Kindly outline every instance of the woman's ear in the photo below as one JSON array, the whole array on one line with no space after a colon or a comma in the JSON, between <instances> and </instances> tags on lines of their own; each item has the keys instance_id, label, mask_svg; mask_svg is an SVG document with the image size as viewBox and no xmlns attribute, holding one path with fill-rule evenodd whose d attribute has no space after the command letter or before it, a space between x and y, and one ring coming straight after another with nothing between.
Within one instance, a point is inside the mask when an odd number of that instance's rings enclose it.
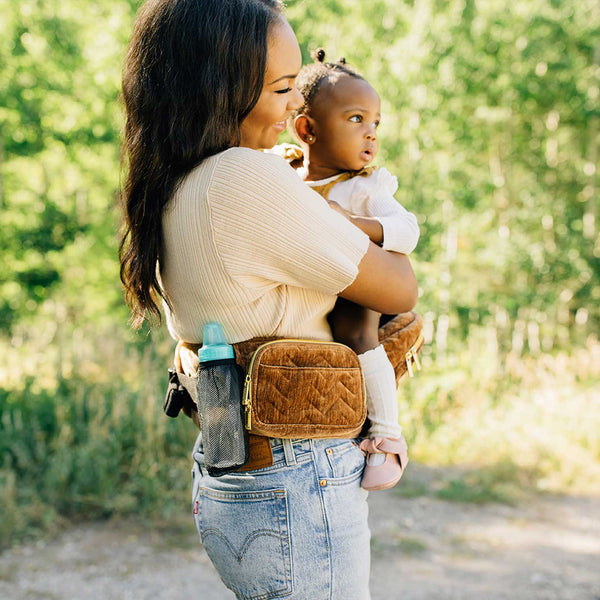
<instances>
[{"instance_id":1,"label":"woman's ear","mask_svg":"<svg viewBox=\"0 0 600 600\"><path fill-rule=\"evenodd\" d=\"M294 120L294 126L296 134L300 141L310 145L316 140L312 119L308 116L304 114L301 114L296 116Z\"/></svg>"}]
</instances>

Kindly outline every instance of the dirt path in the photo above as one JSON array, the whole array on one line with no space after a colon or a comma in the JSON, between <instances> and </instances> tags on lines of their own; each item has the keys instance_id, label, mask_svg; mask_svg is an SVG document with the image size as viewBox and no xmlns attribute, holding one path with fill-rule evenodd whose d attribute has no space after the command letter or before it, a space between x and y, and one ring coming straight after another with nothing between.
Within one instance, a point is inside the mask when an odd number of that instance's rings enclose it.
<instances>
[{"instance_id":1,"label":"dirt path","mask_svg":"<svg viewBox=\"0 0 600 600\"><path fill-rule=\"evenodd\" d=\"M370 494L370 502L373 543L372 600L554 600L600 600L600 498L575 498L571 497L535 498L519 506L455 504L429 497L403 498L394 490ZM50 541L40 542L9 550L0 556L0 600L170 600L231 600L235 597L223 587L197 540L191 519L184 527L146 530L140 523L127 522L79 526Z\"/></svg>"}]
</instances>

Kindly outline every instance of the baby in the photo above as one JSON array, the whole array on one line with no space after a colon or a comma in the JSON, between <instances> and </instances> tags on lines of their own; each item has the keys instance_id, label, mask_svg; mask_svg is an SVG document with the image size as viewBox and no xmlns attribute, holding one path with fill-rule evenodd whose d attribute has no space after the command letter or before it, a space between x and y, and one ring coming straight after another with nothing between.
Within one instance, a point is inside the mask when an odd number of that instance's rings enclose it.
<instances>
[{"instance_id":1,"label":"baby","mask_svg":"<svg viewBox=\"0 0 600 600\"><path fill-rule=\"evenodd\" d=\"M289 161L308 185L324 196L332 208L342 213L369 236L372 241L389 251L408 254L416 247L420 235L416 218L395 200L394 195L398 188L397 179L384 168L370 166L378 151L377 131L380 120L380 99L371 85L342 59L334 63L325 62L325 52L320 48L313 55L315 62L303 68L297 79L297 85L306 100L294 117L294 128L303 152L287 152ZM350 346L359 356L366 383L368 417L370 421L369 438L360 445L368 454L362 485L367 491L390 488L399 481L407 462L406 447L399 421L396 380L393 368L377 336L381 315L340 298L329 318L335 340Z\"/></svg>"}]
</instances>

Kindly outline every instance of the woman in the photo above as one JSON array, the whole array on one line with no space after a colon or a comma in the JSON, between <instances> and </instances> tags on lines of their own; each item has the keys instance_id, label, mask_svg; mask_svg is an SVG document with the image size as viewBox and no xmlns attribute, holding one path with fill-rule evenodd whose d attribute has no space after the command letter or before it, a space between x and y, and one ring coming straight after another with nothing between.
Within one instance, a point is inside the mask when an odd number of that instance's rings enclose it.
<instances>
[{"instance_id":1,"label":"woman","mask_svg":"<svg viewBox=\"0 0 600 600\"><path fill-rule=\"evenodd\" d=\"M200 343L205 322L220 321L230 344L262 335L331 340L326 318L338 295L375 310L391 314L411 309L416 301L417 285L407 257L382 250L302 182L281 158L259 151L273 146L292 112L303 102L294 82L302 62L298 44L277 0L150 0L139 13L126 61L122 88L127 116L125 143L128 171L124 192L127 230L121 245L121 274L136 326L148 315L160 316L158 300L162 298L170 332L178 340ZM293 600L368 600L369 552L366 494L359 486L365 459L354 440L271 440L273 465L212 479L203 468L201 437L194 450L193 504L196 524L208 554L226 585L241 599L287 598Z\"/></svg>"}]
</instances>

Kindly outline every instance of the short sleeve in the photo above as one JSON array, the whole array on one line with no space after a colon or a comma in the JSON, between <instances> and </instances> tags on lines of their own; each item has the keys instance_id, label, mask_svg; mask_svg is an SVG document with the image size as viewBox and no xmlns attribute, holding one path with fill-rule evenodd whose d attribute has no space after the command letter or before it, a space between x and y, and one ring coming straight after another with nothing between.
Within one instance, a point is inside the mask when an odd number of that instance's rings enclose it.
<instances>
[{"instance_id":1,"label":"short sleeve","mask_svg":"<svg viewBox=\"0 0 600 600\"><path fill-rule=\"evenodd\" d=\"M349 286L358 274L358 266L369 245L368 237L341 215L330 208L324 199L303 183L289 165L280 157L245 148L234 148L223 153L215 166L207 196L214 239L218 253L228 274L239 283L251 287L269 286L275 283L314 289L334 295Z\"/></svg>"}]
</instances>

